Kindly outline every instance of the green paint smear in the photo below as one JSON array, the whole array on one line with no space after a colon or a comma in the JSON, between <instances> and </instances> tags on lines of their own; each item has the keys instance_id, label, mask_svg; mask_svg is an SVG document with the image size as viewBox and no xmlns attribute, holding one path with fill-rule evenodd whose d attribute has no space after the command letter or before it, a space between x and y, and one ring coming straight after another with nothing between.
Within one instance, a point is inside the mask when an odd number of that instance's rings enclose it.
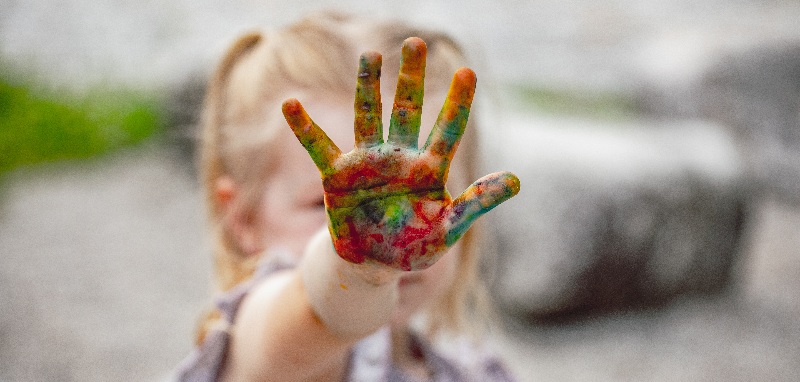
<instances>
[{"instance_id":1,"label":"green paint smear","mask_svg":"<svg viewBox=\"0 0 800 382\"><path fill-rule=\"evenodd\" d=\"M611 92L595 92L587 91L581 92L528 85L510 85L506 87L508 94L512 100L513 108L530 110L529 109L550 114L566 115L586 117L608 120L627 120L635 118L641 113L633 97Z\"/></svg>"},{"instance_id":2,"label":"green paint smear","mask_svg":"<svg viewBox=\"0 0 800 382\"><path fill-rule=\"evenodd\" d=\"M386 224L390 229L395 230L399 229L406 223L407 217L405 213L401 207L395 203L391 203L386 206L385 216Z\"/></svg>"},{"instance_id":3,"label":"green paint smear","mask_svg":"<svg viewBox=\"0 0 800 382\"><path fill-rule=\"evenodd\" d=\"M25 77L13 74L5 67L0 67L0 174L21 166L70 159L87 158L106 153L118 148L138 143L163 129L163 113L160 102L152 95L125 89L113 89L107 88L91 90L80 96L68 92L49 90L42 84Z\"/></svg>"}]
</instances>

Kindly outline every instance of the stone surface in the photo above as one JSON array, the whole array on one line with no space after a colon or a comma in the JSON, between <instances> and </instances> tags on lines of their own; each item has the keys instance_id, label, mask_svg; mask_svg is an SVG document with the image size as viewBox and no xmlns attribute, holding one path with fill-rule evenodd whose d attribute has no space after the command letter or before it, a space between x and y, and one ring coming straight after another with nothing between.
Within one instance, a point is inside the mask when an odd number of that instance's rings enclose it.
<instances>
[{"instance_id":1,"label":"stone surface","mask_svg":"<svg viewBox=\"0 0 800 382\"><path fill-rule=\"evenodd\" d=\"M505 311L523 317L544 319L572 314L662 303L679 294L718 291L726 287L740 255L748 209L748 180L743 176L742 161L730 132L715 125L693 121L647 126L648 122L621 124L539 118L510 121L488 152L489 168L513 170L522 180L522 190L518 196L489 217L496 231L499 251L498 277L493 289Z\"/></svg>"},{"instance_id":2,"label":"stone surface","mask_svg":"<svg viewBox=\"0 0 800 382\"><path fill-rule=\"evenodd\" d=\"M701 296L685 298L660 308L617 313L569 324L553 325L524 325L514 322L508 324L510 334L498 337L497 346L523 381L649 381L653 382L692 381L746 382L760 380L789 382L800 379L800 328L795 321L800 309L800 237L796 228L800 225L800 208L772 198L756 202L754 225L746 252L741 292L710 298Z\"/></svg>"},{"instance_id":3,"label":"stone surface","mask_svg":"<svg viewBox=\"0 0 800 382\"><path fill-rule=\"evenodd\" d=\"M166 375L191 349L195 322L210 299L211 255L203 230L204 224L202 202L194 180L171 152L159 145L129 150L92 161L65 163L20 170L2 178L0 198L0 360L0 381L113 381L156 380Z\"/></svg>"},{"instance_id":4,"label":"stone surface","mask_svg":"<svg viewBox=\"0 0 800 382\"><path fill-rule=\"evenodd\" d=\"M775 194L794 203L800 203L800 40L772 41L737 48L720 49L707 58L708 64L694 69L695 74L687 78L676 78L667 83L645 82L642 98L645 111L663 118L691 117L715 120L734 128L745 156L749 174L759 182L762 191Z\"/></svg>"},{"instance_id":5,"label":"stone surface","mask_svg":"<svg viewBox=\"0 0 800 382\"><path fill-rule=\"evenodd\" d=\"M734 382L767 381L791 382L800 379L800 330L792 313L759 303L745 302L738 299L723 298L719 299L687 299L658 310L628 312L568 325L548 326L524 326L512 325L512 334L498 339L498 347L523 382L552 381L574 382L593 381L667 382L684 381Z\"/></svg>"}]
</instances>

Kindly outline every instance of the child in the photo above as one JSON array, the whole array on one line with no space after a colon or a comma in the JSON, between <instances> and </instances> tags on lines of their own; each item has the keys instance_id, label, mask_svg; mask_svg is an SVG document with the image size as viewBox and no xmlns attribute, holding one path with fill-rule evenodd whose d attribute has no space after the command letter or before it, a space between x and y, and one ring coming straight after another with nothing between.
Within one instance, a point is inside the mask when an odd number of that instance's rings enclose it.
<instances>
[{"instance_id":1,"label":"child","mask_svg":"<svg viewBox=\"0 0 800 382\"><path fill-rule=\"evenodd\" d=\"M200 332L198 349L180 368L180 380L273 381L322 381L511 380L500 362L471 341L449 341L452 354L434 345L437 333L463 334L467 306L475 303L480 290L476 253L468 227L477 217L519 192L519 180L511 173L490 174L468 187L474 171L475 142L465 138L457 160L452 161L467 121L475 86L474 72L460 66L465 59L456 44L444 35L392 23L375 23L333 13L308 18L275 33L244 35L227 53L209 84L202 149L202 172L212 221L219 240L214 259L219 290L225 292ZM386 142L383 135L381 97L382 56L372 50L358 57L356 53L373 49L387 53L384 81L395 72L397 85ZM439 115L421 112L424 91L426 100L446 101ZM429 139L419 148L420 126L434 128L421 131ZM466 191L453 200L445 187ZM355 148L351 151L338 148L352 141L355 129ZM350 64L360 62L355 81ZM418 330L413 323L422 321L427 330ZM356 85L355 105L352 100L353 81ZM401 58L393 55L402 44ZM311 114L325 129L311 122ZM448 92L448 76L454 76Z\"/></svg>"}]
</instances>

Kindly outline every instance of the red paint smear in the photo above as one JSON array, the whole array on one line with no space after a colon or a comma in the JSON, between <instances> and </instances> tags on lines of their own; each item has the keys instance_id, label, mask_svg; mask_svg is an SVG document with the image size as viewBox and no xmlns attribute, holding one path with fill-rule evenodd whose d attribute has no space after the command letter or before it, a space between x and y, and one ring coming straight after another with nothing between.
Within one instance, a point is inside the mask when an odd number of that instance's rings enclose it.
<instances>
[{"instance_id":1,"label":"red paint smear","mask_svg":"<svg viewBox=\"0 0 800 382\"><path fill-rule=\"evenodd\" d=\"M372 234L369 236L378 243L383 243L384 239L384 238L382 234L375 233L377 234Z\"/></svg>"},{"instance_id":2,"label":"red paint smear","mask_svg":"<svg viewBox=\"0 0 800 382\"><path fill-rule=\"evenodd\" d=\"M358 187L356 185L360 178L369 181L376 179L381 177L382 173L377 169L365 164L366 165L362 165L350 172L343 174L343 184L338 185L343 189L353 189Z\"/></svg>"},{"instance_id":3,"label":"red paint smear","mask_svg":"<svg viewBox=\"0 0 800 382\"><path fill-rule=\"evenodd\" d=\"M402 269L406 271L410 271L412 269L410 263L411 255L410 253L406 253L401 260L400 267Z\"/></svg>"},{"instance_id":4,"label":"red paint smear","mask_svg":"<svg viewBox=\"0 0 800 382\"><path fill-rule=\"evenodd\" d=\"M360 235L348 235L349 237L345 239L341 238L337 238L340 240L335 240L335 246L338 254L346 260L358 264L363 263L365 260L364 252L362 250L362 245ZM356 232L356 228L351 219L346 222L351 233Z\"/></svg>"},{"instance_id":5,"label":"red paint smear","mask_svg":"<svg viewBox=\"0 0 800 382\"><path fill-rule=\"evenodd\" d=\"M441 184L441 179L437 176L436 176L427 163L422 162L414 165L410 168L409 175L407 178L399 179L399 182L409 186L409 188L426 188L435 185Z\"/></svg>"},{"instance_id":6,"label":"red paint smear","mask_svg":"<svg viewBox=\"0 0 800 382\"><path fill-rule=\"evenodd\" d=\"M420 241L430 234L432 229L429 225L423 228L409 227L404 227L397 235L396 239L392 242L392 246L399 248L404 248L409 246L412 242L416 241Z\"/></svg>"},{"instance_id":7,"label":"red paint smear","mask_svg":"<svg viewBox=\"0 0 800 382\"><path fill-rule=\"evenodd\" d=\"M361 167L350 173L346 174L345 179L350 182L354 182L361 178L369 179L380 176L382 174L377 169L366 166L359 166Z\"/></svg>"},{"instance_id":8,"label":"red paint smear","mask_svg":"<svg viewBox=\"0 0 800 382\"><path fill-rule=\"evenodd\" d=\"M443 209L440 209L439 215L436 215L434 219L430 219L426 213L423 208L423 203L414 203L414 209L415 215L421 219L425 223L429 226L435 222L441 221L443 216Z\"/></svg>"}]
</instances>

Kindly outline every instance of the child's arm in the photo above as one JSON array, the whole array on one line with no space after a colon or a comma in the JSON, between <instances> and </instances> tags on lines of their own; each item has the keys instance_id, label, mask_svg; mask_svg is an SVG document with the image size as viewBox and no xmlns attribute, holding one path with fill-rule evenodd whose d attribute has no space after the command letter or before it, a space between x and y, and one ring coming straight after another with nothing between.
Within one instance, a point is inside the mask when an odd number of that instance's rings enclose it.
<instances>
[{"instance_id":1,"label":"child's arm","mask_svg":"<svg viewBox=\"0 0 800 382\"><path fill-rule=\"evenodd\" d=\"M242 304L237 315L231 346L221 380L232 381L305 381L343 380L350 348L357 341L386 323L394 310L397 294L397 280L399 272L375 272L364 278L365 272L335 255L328 230L320 230L309 242L302 261L296 269L277 274L255 288ZM325 320L317 311L318 306L326 310Z\"/></svg>"},{"instance_id":2,"label":"child's arm","mask_svg":"<svg viewBox=\"0 0 800 382\"><path fill-rule=\"evenodd\" d=\"M439 117L424 147L417 147L421 110L426 47L420 39L410 38L404 42L401 67L387 142L383 142L379 84L381 57L376 53L366 53L361 57L356 96L355 149L344 154L308 116L297 100L287 100L283 107L287 121L322 173L329 234L320 234L311 239L299 268L273 277L254 290L240 308L225 376L233 380L256 378L285 381L296 380L341 379L350 346L388 322L397 304L397 281L404 271L425 269L436 262L463 234L476 218L516 194L519 189L519 180L511 173L496 173L481 178L453 201L445 188L449 166L465 128L475 87L475 74L465 67L457 71Z\"/></svg>"}]
</instances>

